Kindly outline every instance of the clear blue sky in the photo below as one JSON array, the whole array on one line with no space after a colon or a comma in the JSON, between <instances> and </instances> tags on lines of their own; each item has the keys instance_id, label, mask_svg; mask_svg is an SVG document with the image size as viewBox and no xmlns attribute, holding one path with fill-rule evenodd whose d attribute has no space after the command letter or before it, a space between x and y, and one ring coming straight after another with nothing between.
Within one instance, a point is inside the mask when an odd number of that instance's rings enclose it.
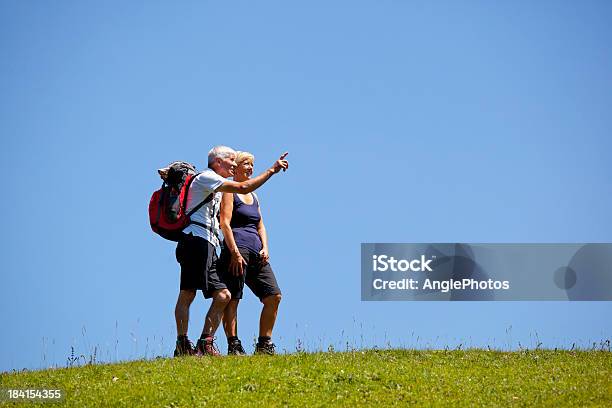
<instances>
[{"instance_id":1,"label":"clear blue sky","mask_svg":"<svg viewBox=\"0 0 612 408\"><path fill-rule=\"evenodd\" d=\"M452 347L458 345L513 347L541 342L548 347L582 345L612 337L610 302L360 303L360 242L612 242L611 145L612 125L612 3L604 1L429 2L425 1L191 2L110 2L88 1L32 2L0 1L0 162L5 192L0 204L4 227L0 240L0 370L65 365L71 348L89 357L96 346L101 361L170 354L175 337L173 310L180 279L173 244L154 235L148 227L147 209L150 193L160 185L155 169L179 158L205 167L207 150L218 143L254 152L257 172L265 169L282 151L290 151L291 170L273 179L258 192L270 237L271 260L284 294L274 338L281 349L294 350L298 339L309 349L354 346ZM249 292L240 309L240 335L248 346L256 333L259 304ZM199 296L192 310L190 337L197 337L208 303Z\"/></svg>"}]
</instances>

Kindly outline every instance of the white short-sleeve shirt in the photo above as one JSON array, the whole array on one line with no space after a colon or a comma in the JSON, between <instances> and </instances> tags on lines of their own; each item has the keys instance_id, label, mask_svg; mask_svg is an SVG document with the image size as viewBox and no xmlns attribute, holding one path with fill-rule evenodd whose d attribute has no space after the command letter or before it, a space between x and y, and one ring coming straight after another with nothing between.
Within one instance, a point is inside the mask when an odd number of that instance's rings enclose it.
<instances>
[{"instance_id":1,"label":"white short-sleeve shirt","mask_svg":"<svg viewBox=\"0 0 612 408\"><path fill-rule=\"evenodd\" d=\"M196 176L191 185L188 193L186 210L188 212L208 197L212 193L215 197L191 216L191 220L206 226L191 224L182 231L186 234L192 234L203 238L210 242L214 247L219 246L219 212L222 193L214 192L227 180L210 169L203 170L203 172Z\"/></svg>"}]
</instances>

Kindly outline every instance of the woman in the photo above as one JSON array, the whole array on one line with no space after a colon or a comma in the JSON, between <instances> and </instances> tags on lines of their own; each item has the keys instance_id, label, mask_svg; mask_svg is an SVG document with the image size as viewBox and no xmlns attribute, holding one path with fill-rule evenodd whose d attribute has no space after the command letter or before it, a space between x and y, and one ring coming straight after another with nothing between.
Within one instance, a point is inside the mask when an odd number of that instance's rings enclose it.
<instances>
[{"instance_id":1,"label":"woman","mask_svg":"<svg viewBox=\"0 0 612 408\"><path fill-rule=\"evenodd\" d=\"M260 317L259 336L255 351L256 354L275 354L275 346L271 340L272 332L281 298L281 293L269 262L268 242L266 230L260 212L259 201L254 193L242 194L224 193L221 201L220 224L224 237L224 242L219 262L221 277L231 293L231 300L224 311L223 322L228 342L228 354L244 355L245 352L237 335L237 307L242 296L245 283L264 305ZM248 180L253 175L254 156L247 152L237 152L233 181L240 182Z\"/></svg>"}]
</instances>

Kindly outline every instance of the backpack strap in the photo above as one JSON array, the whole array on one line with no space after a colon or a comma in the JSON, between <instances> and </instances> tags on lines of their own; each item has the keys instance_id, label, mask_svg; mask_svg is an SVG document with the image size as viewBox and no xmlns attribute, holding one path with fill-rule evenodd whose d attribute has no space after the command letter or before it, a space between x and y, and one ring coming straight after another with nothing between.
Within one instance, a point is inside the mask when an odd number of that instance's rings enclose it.
<instances>
[{"instance_id":1,"label":"backpack strap","mask_svg":"<svg viewBox=\"0 0 612 408\"><path fill-rule=\"evenodd\" d=\"M185 215L187 215L187 217L190 217L197 211L212 200L214 196L215 192L213 191L206 199L201 202Z\"/></svg>"},{"instance_id":2,"label":"backpack strap","mask_svg":"<svg viewBox=\"0 0 612 408\"><path fill-rule=\"evenodd\" d=\"M193 214L203 206L209 202L211 201L214 196L215 192L213 191L207 198L191 210L187 215L188 218L189 216L189 225L193 224L196 225L200 226L206 229L212 228L210 227L212 226L208 226L203 223L195 221L192 221L190 218L192 214Z\"/></svg>"},{"instance_id":3,"label":"backpack strap","mask_svg":"<svg viewBox=\"0 0 612 408\"><path fill-rule=\"evenodd\" d=\"M197 211L213 199L215 192L214 190L210 195L191 210L185 215L189 218ZM200 175L203 172L197 172L189 181L189 183L186 188L184 204L184 211L186 210L187 200L189 192L189 190L196 177Z\"/></svg>"}]
</instances>

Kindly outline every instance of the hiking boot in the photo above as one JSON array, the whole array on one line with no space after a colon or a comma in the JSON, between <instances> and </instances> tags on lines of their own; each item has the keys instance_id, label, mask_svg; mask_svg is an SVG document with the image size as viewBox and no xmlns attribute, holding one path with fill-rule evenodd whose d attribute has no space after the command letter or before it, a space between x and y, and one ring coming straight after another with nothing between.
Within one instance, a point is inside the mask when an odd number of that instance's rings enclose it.
<instances>
[{"instance_id":1,"label":"hiking boot","mask_svg":"<svg viewBox=\"0 0 612 408\"><path fill-rule=\"evenodd\" d=\"M228 349L227 354L230 355L237 355L239 356L246 355L246 353L239 339L236 339L231 341L228 345Z\"/></svg>"},{"instance_id":2,"label":"hiking boot","mask_svg":"<svg viewBox=\"0 0 612 408\"><path fill-rule=\"evenodd\" d=\"M220 353L215 343L214 342L215 338L210 337L205 339L198 339L196 346L196 355L201 356L220 356Z\"/></svg>"},{"instance_id":3,"label":"hiking boot","mask_svg":"<svg viewBox=\"0 0 612 408\"><path fill-rule=\"evenodd\" d=\"M189 339L185 337L184 339L177 340L176 345L174 352L174 357L188 356L196 354L194 349L193 344Z\"/></svg>"},{"instance_id":4,"label":"hiking boot","mask_svg":"<svg viewBox=\"0 0 612 408\"><path fill-rule=\"evenodd\" d=\"M254 354L273 355L275 355L275 347L274 343L270 342L260 343L258 342L256 345Z\"/></svg>"}]
</instances>

